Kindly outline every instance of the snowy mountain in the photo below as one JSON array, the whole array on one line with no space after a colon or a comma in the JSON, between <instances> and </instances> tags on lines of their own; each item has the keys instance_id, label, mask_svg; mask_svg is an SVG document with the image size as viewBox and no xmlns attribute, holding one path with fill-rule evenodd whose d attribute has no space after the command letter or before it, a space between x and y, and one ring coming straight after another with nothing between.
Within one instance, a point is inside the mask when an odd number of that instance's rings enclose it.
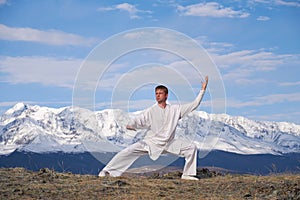
<instances>
[{"instance_id":1,"label":"snowy mountain","mask_svg":"<svg viewBox=\"0 0 300 200\"><path fill-rule=\"evenodd\" d=\"M19 103L5 112L0 118L0 155L4 155L9 154L15 150L35 152L39 153L46 152L115 152L143 138L146 134L146 130L140 130L136 132L126 130L125 126L132 116L139 113L125 113L120 110L114 110L110 109L93 112L89 110L78 108L66 107L57 109L45 107L26 105L28 104ZM300 125L284 122L271 122L255 121L242 117L235 117L224 114L210 114L199 111L194 111L180 121L177 130L177 137L183 137L192 141L197 145L202 152L208 152L212 150L220 150L242 154L278 154L295 152L300 154Z\"/></svg>"}]
</instances>

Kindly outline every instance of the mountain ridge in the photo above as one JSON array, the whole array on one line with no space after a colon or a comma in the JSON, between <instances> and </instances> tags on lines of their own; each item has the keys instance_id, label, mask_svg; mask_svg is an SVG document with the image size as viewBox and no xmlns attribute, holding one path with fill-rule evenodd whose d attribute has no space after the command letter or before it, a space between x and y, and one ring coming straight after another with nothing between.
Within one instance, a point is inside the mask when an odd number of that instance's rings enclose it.
<instances>
[{"instance_id":1,"label":"mountain ridge","mask_svg":"<svg viewBox=\"0 0 300 200\"><path fill-rule=\"evenodd\" d=\"M146 134L146 130L140 130L136 132L125 130L126 123L139 112L133 113L126 113L121 110L113 109L107 109L99 111L91 111L86 109L73 107L52 108L26 104L18 102L15 106L7 110L0 118L0 154L4 155L12 152L16 150L38 152L53 152L57 151L70 152L101 151L110 151L115 152L143 138ZM215 150L219 150L243 154L278 154L296 152L300 152L300 125L292 123L286 122L254 121L241 116L232 116L225 114L211 114L201 111L194 111L179 122L177 129L177 136L192 141L197 145L199 149L208 151ZM106 144L107 148L103 148Z\"/></svg>"}]
</instances>

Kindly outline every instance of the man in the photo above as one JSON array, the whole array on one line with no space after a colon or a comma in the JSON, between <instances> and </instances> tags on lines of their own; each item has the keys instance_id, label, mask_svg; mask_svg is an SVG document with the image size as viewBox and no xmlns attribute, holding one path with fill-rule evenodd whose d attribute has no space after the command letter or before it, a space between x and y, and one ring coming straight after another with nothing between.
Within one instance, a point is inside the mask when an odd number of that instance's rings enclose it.
<instances>
[{"instance_id":1,"label":"man","mask_svg":"<svg viewBox=\"0 0 300 200\"><path fill-rule=\"evenodd\" d=\"M101 171L98 176L103 177L107 175L114 177L121 176L133 163L137 159L141 156L148 153L151 159L155 160L163 153L171 153L185 158L185 165L183 170L182 179L191 180L199 180L194 176L196 175L197 161L197 147L193 143L177 139L174 138L177 124L180 119L198 107L204 95L208 82L208 77L206 76L200 92L194 101L190 103L181 105L171 105L167 104L168 90L165 86L160 85L155 88L155 92L157 104L147 109L138 117L134 119L131 123L125 127L129 130L135 130L138 128L149 128L146 137L142 140L120 151Z\"/></svg>"}]
</instances>

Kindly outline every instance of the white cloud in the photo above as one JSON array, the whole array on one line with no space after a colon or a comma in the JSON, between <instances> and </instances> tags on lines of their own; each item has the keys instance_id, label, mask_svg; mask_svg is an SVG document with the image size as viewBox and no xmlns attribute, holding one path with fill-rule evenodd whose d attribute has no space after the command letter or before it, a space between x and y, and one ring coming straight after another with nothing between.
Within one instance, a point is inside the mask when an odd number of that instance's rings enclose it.
<instances>
[{"instance_id":1,"label":"white cloud","mask_svg":"<svg viewBox=\"0 0 300 200\"><path fill-rule=\"evenodd\" d=\"M0 6L6 4L7 2L7 0L0 0Z\"/></svg>"},{"instance_id":2,"label":"white cloud","mask_svg":"<svg viewBox=\"0 0 300 200\"><path fill-rule=\"evenodd\" d=\"M147 33L142 31L138 31L140 32L135 32L131 33L131 32L124 35L124 38L129 39L136 39L141 38L147 35Z\"/></svg>"},{"instance_id":3,"label":"white cloud","mask_svg":"<svg viewBox=\"0 0 300 200\"><path fill-rule=\"evenodd\" d=\"M260 106L271 105L284 102L300 102L300 93L290 93L288 94L273 94L257 97L255 97L248 101L244 101L233 99L228 98L227 101L227 107L238 108L252 106Z\"/></svg>"},{"instance_id":4,"label":"white cloud","mask_svg":"<svg viewBox=\"0 0 300 200\"><path fill-rule=\"evenodd\" d=\"M207 17L226 18L245 18L249 16L250 14L246 12L233 10L232 8L228 7L224 7L218 3L216 2L209 2L207 3L203 3L195 4L187 6L178 6L177 9L182 15L189 16L198 16Z\"/></svg>"},{"instance_id":5,"label":"white cloud","mask_svg":"<svg viewBox=\"0 0 300 200\"><path fill-rule=\"evenodd\" d=\"M252 2L256 3L260 3L267 4L271 6L273 5L282 6L300 7L300 5L299 1L294 1L290 0L292 1L276 0L255 0Z\"/></svg>"},{"instance_id":6,"label":"white cloud","mask_svg":"<svg viewBox=\"0 0 300 200\"><path fill-rule=\"evenodd\" d=\"M9 27L3 24L0 24L0 40L19 41L36 42L49 45L60 45L89 46L95 44L99 40L95 38L85 38L81 36L74 34L64 32L57 30L50 30L44 31L36 29L28 28L21 28Z\"/></svg>"},{"instance_id":7,"label":"white cloud","mask_svg":"<svg viewBox=\"0 0 300 200\"><path fill-rule=\"evenodd\" d=\"M100 102L95 105L96 110L111 109L109 108L116 109L120 109L127 112L127 111L131 112L140 111L145 109L155 104L155 99L154 92L151 92L152 96L147 99L139 100L133 99L129 99L125 101L104 102Z\"/></svg>"},{"instance_id":8,"label":"white cloud","mask_svg":"<svg viewBox=\"0 0 300 200\"><path fill-rule=\"evenodd\" d=\"M113 6L107 7L101 7L96 10L100 12L112 11L116 10L128 12L131 19L137 19L141 17L137 14L140 13L151 13L151 11L145 10L139 10L136 5L134 5L127 3L121 3L123 4L118 4Z\"/></svg>"},{"instance_id":9,"label":"white cloud","mask_svg":"<svg viewBox=\"0 0 300 200\"><path fill-rule=\"evenodd\" d=\"M284 82L278 84L281 86L300 86L300 81L296 81L298 82Z\"/></svg>"},{"instance_id":10,"label":"white cloud","mask_svg":"<svg viewBox=\"0 0 300 200\"><path fill-rule=\"evenodd\" d=\"M236 51L223 54L219 53L212 52L210 54L217 66L221 69L223 76L222 76L225 81L233 82L239 84L247 85L255 83L267 83L271 81L256 78L257 73L263 73L273 71L275 74L277 69L283 66L298 65L300 62L300 55L296 54L275 54L274 52L262 50L242 50L240 51Z\"/></svg>"},{"instance_id":11,"label":"white cloud","mask_svg":"<svg viewBox=\"0 0 300 200\"><path fill-rule=\"evenodd\" d=\"M77 59L60 59L48 57L5 57L0 59L0 73L2 73L1 82L6 82L12 84L41 83L39 84L48 85L63 87L72 88L76 77L76 75L82 61Z\"/></svg>"},{"instance_id":12,"label":"white cloud","mask_svg":"<svg viewBox=\"0 0 300 200\"><path fill-rule=\"evenodd\" d=\"M248 117L256 120L269 121L270 121L287 122L291 123L292 122L297 124L300 125L300 121L299 119L300 113L299 111L293 112L295 111L289 111L285 113L279 113L267 115L249 115Z\"/></svg>"},{"instance_id":13,"label":"white cloud","mask_svg":"<svg viewBox=\"0 0 300 200\"><path fill-rule=\"evenodd\" d=\"M269 0L253 0L253 2L260 3L269 3L271 1Z\"/></svg>"},{"instance_id":14,"label":"white cloud","mask_svg":"<svg viewBox=\"0 0 300 200\"><path fill-rule=\"evenodd\" d=\"M248 67L250 71L251 70L267 71L276 69L276 67L280 64L284 63L286 59L291 57L294 55L277 55L272 52L263 51L255 50L240 50L242 51L230 52L231 53L220 55L222 54L214 54L212 55L216 63L222 67L222 68L238 66L241 67Z\"/></svg>"},{"instance_id":15,"label":"white cloud","mask_svg":"<svg viewBox=\"0 0 300 200\"><path fill-rule=\"evenodd\" d=\"M187 84L185 75L189 72L189 67L183 67L188 64L186 62L185 65L182 62L180 65L182 69L180 72L176 62L169 65L164 66L157 64L151 64L138 66L129 71L125 73L118 73L114 72L105 76L99 81L99 85L101 85L101 88L110 90L116 86L121 87L125 90L131 88L148 83L154 83L158 84L159 83L163 84L176 85L183 85ZM197 78L198 82L200 79L198 75L194 73L193 80L188 81L192 81ZM183 70L185 70L185 74L184 75Z\"/></svg>"},{"instance_id":16,"label":"white cloud","mask_svg":"<svg viewBox=\"0 0 300 200\"><path fill-rule=\"evenodd\" d=\"M270 17L266 16L260 16L256 19L259 21L266 21L270 20Z\"/></svg>"},{"instance_id":17,"label":"white cloud","mask_svg":"<svg viewBox=\"0 0 300 200\"><path fill-rule=\"evenodd\" d=\"M300 5L299 1L287 1L279 0L275 0L275 4L280 5L287 6L300 7Z\"/></svg>"},{"instance_id":18,"label":"white cloud","mask_svg":"<svg viewBox=\"0 0 300 200\"><path fill-rule=\"evenodd\" d=\"M62 59L51 57L8 57L0 57L0 82L3 82L11 84L19 84L38 83L44 85L48 85L69 88L73 88L76 77L83 60L77 59ZM180 84L184 83L184 77L172 67L170 68L158 66L158 67L150 65L146 66L139 66L127 72L122 73L118 71L121 68L128 68L127 63L119 64L117 63L113 65L99 81L99 90L110 90L115 87L118 83L120 87L124 88L131 87L136 83L142 84L148 81L155 81L159 82L159 80L169 83ZM94 86L96 82L89 83ZM171 74L166 77L165 74L166 73ZM161 71L165 73L159 73ZM132 80L130 81L124 81L126 80ZM121 83L117 82L121 81Z\"/></svg>"}]
</instances>

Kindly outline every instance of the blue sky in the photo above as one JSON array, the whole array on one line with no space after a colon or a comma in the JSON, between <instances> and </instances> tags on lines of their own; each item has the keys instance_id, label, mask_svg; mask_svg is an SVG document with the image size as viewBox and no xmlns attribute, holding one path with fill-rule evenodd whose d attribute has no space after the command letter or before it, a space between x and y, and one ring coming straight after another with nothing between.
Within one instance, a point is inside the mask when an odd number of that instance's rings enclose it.
<instances>
[{"instance_id":1,"label":"blue sky","mask_svg":"<svg viewBox=\"0 0 300 200\"><path fill-rule=\"evenodd\" d=\"M131 29L147 27L159 27L177 31L182 33L193 39L206 49L220 72L226 92L226 111L228 115L243 116L256 120L279 121L286 121L300 124L300 66L300 0L251 0L239 1L235 0L213 1L161 1L98 1L94 0L78 1L45 0L41 1L25 0L0 0L0 114L19 102L52 107L72 106L72 94L75 79L81 65L93 49L102 42L114 35ZM111 90L120 76L125 73L129 66L136 66L153 62L171 66L175 66L175 60L161 52L150 52L144 51L131 54L117 60L99 85L95 94L97 109L110 108ZM141 109L153 99L153 88L146 87L135 92L129 102L137 109ZM206 95L200 110L210 112L209 95ZM201 83L200 79L190 82L195 92L199 90ZM193 80L191 73L186 75L187 80Z\"/></svg>"}]
</instances>

